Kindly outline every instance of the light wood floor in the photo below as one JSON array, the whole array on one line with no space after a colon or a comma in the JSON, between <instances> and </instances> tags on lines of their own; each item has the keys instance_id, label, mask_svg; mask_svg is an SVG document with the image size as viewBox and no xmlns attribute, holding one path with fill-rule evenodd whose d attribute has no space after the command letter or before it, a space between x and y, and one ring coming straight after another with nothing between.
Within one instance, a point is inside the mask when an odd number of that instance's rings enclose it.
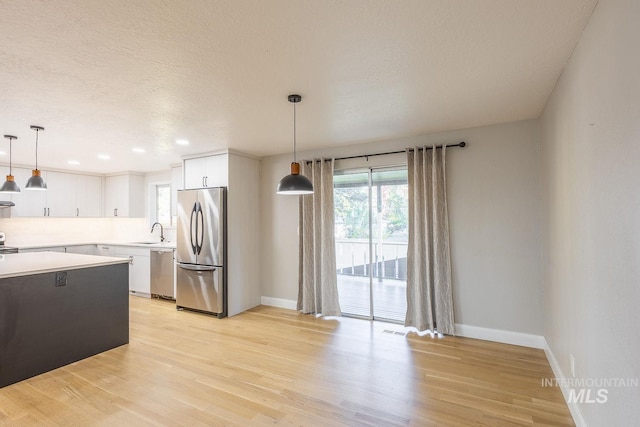
<instances>
[{"instance_id":1,"label":"light wood floor","mask_svg":"<svg viewBox=\"0 0 640 427\"><path fill-rule=\"evenodd\" d=\"M372 287L373 313L376 318L398 323L404 324L405 316L407 310L406 289L406 281L390 279L385 279L381 282L374 278ZM371 316L370 291L370 279L365 277L337 274L337 280L338 292L341 311L343 315L362 316L367 317Z\"/></svg>"},{"instance_id":2,"label":"light wood floor","mask_svg":"<svg viewBox=\"0 0 640 427\"><path fill-rule=\"evenodd\" d=\"M274 424L312 426L403 425L423 426L462 425L574 425L558 388L541 387L541 378L551 377L552 373L543 351L470 339L447 337L440 339L388 332L402 330L401 326L354 319L324 320L277 308L260 307L234 317L221 320L206 315L176 310L171 302L130 297L131 337L129 344L22 382L0 389L0 425L102 425L117 426L140 425L253 425Z\"/></svg>"}]
</instances>

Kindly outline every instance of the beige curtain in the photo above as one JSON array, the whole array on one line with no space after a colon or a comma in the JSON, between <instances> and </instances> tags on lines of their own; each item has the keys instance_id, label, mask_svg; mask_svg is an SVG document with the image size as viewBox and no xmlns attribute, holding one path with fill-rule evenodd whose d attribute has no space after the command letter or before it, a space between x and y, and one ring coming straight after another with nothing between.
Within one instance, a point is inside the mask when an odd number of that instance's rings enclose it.
<instances>
[{"instance_id":1,"label":"beige curtain","mask_svg":"<svg viewBox=\"0 0 640 427\"><path fill-rule=\"evenodd\" d=\"M421 331L428 330L451 335L455 333L454 327L448 218L447 206L445 168L446 147L438 148L417 147L412 150L407 150L408 161L409 219L409 231L407 265L407 310L405 325L414 327Z\"/></svg>"},{"instance_id":2,"label":"beige curtain","mask_svg":"<svg viewBox=\"0 0 640 427\"><path fill-rule=\"evenodd\" d=\"M314 194L300 196L299 207L299 287L297 309L305 314L310 313L328 316L341 316L338 296L334 228L333 174L334 168L334 160L319 159L312 162L302 162L302 173L312 181L314 188Z\"/></svg>"}]
</instances>

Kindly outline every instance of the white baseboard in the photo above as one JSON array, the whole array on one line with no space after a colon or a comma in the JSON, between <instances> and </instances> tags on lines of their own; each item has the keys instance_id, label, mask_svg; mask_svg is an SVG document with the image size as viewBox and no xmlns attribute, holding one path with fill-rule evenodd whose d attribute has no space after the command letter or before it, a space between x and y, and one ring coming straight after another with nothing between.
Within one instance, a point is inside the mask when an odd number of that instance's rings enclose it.
<instances>
[{"instance_id":1,"label":"white baseboard","mask_svg":"<svg viewBox=\"0 0 640 427\"><path fill-rule=\"evenodd\" d=\"M569 402L568 397L570 392L565 380L565 377L553 353L545 338L544 343L544 350L555 377L558 381L562 393L575 423L577 427L586 427L587 425L576 402Z\"/></svg>"},{"instance_id":2,"label":"white baseboard","mask_svg":"<svg viewBox=\"0 0 640 427\"><path fill-rule=\"evenodd\" d=\"M543 336L528 334L517 332L493 329L460 324L456 324L455 327L457 335L465 337L480 339L497 342L518 345L541 349L546 349L546 343ZM297 302L293 300L263 296L261 296L261 304L263 305L295 310L297 307Z\"/></svg>"},{"instance_id":3,"label":"white baseboard","mask_svg":"<svg viewBox=\"0 0 640 427\"><path fill-rule=\"evenodd\" d=\"M543 349L545 348L545 341L543 336L511 331L501 330L461 324L455 324L456 335L465 337L497 342L516 345L534 348Z\"/></svg>"},{"instance_id":4,"label":"white baseboard","mask_svg":"<svg viewBox=\"0 0 640 427\"><path fill-rule=\"evenodd\" d=\"M288 309L296 310L297 306L297 301L279 298L270 297L262 296L261 299L261 304L263 305L276 307Z\"/></svg>"}]
</instances>

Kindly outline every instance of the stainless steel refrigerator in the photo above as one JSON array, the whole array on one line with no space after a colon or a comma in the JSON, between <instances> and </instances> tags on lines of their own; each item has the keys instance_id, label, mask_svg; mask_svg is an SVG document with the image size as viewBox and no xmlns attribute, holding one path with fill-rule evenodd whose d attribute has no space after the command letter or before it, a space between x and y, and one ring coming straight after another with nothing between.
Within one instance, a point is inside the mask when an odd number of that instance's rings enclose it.
<instances>
[{"instance_id":1,"label":"stainless steel refrigerator","mask_svg":"<svg viewBox=\"0 0 640 427\"><path fill-rule=\"evenodd\" d=\"M220 318L227 316L227 283L226 260L226 188L218 187L206 189L178 191L177 210L178 217L177 234L177 268L176 303L178 309L185 308L215 314Z\"/></svg>"}]
</instances>

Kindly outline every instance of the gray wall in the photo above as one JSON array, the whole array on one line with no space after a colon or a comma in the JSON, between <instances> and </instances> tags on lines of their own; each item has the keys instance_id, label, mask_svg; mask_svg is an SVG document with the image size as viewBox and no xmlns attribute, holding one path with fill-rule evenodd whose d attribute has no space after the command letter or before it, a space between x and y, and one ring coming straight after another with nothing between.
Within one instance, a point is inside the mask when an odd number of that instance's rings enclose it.
<instances>
[{"instance_id":1,"label":"gray wall","mask_svg":"<svg viewBox=\"0 0 640 427\"><path fill-rule=\"evenodd\" d=\"M575 373L577 378L640 378L640 332L640 172L640 25L640 3L636 0L600 0L542 115L541 122L543 195L544 299L545 337L564 377L571 377L570 356L575 357ZM588 425L636 425L640 416L640 389L634 388L609 388L607 404L581 404L579 410Z\"/></svg>"},{"instance_id":2,"label":"gray wall","mask_svg":"<svg viewBox=\"0 0 640 427\"><path fill-rule=\"evenodd\" d=\"M464 149L450 149L447 154L447 171L456 323L482 327L542 335L541 264L538 121L526 121L514 123L442 133L398 140L356 145L317 152L299 153L299 158L341 156L399 150L412 146L437 143L456 143L463 140L470 144ZM276 183L287 174L291 155L263 157L261 195L263 240L261 267L263 296L292 300L297 299L298 243L297 231L298 215L297 197L275 195ZM406 164L406 155L371 157L369 161L357 160L337 162L338 169L372 166Z\"/></svg>"}]
</instances>

